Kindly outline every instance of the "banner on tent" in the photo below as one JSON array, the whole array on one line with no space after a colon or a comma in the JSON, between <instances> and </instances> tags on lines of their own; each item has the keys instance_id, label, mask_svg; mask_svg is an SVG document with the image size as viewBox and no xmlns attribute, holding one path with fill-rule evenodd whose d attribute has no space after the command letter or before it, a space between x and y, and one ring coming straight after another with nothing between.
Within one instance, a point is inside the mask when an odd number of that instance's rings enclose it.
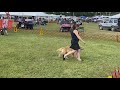
<instances>
[{"instance_id":1,"label":"banner on tent","mask_svg":"<svg viewBox=\"0 0 120 90\"><path fill-rule=\"evenodd\" d=\"M12 27L13 20L12 22L12 20L8 20L8 29L11 29ZM2 29L2 26L3 20L0 20L0 29Z\"/></svg>"}]
</instances>

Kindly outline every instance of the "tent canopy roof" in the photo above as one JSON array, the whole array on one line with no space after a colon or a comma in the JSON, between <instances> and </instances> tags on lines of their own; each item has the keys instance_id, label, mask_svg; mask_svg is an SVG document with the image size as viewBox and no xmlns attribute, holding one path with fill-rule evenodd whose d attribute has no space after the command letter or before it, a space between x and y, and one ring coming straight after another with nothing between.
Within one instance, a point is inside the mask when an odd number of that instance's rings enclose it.
<instances>
[{"instance_id":1,"label":"tent canopy roof","mask_svg":"<svg viewBox=\"0 0 120 90\"><path fill-rule=\"evenodd\" d=\"M57 16L59 15L55 15L51 14L52 15L48 14L47 14L43 12L10 12L9 11L10 15L23 16ZM7 14L4 12L0 12L0 14Z\"/></svg>"},{"instance_id":2,"label":"tent canopy roof","mask_svg":"<svg viewBox=\"0 0 120 90\"><path fill-rule=\"evenodd\" d=\"M111 16L111 18L120 18L120 14L115 15Z\"/></svg>"}]
</instances>

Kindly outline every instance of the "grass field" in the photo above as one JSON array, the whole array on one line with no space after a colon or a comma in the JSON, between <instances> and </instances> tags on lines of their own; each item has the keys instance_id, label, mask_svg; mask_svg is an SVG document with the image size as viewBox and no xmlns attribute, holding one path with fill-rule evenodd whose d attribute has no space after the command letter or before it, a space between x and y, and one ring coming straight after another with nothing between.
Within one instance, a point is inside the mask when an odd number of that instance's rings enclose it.
<instances>
[{"instance_id":1,"label":"grass field","mask_svg":"<svg viewBox=\"0 0 120 90\"><path fill-rule=\"evenodd\" d=\"M71 57L68 59L64 61L60 58L59 58L57 53L56 50L61 47L70 45L70 40L69 33L64 33L58 32L58 27L60 27L56 24L53 26L49 24L46 28L48 29L45 34L46 35L40 36L38 31L27 31L21 30L16 33L12 32L14 31L9 31L9 35L7 36L0 36L0 78L106 78L111 72L112 71L119 66L120 62L120 43L115 42L109 40L109 41L94 39L87 39L85 38L86 43L84 46L80 41L80 43L84 48L84 49L81 53L81 59L84 61L80 62L76 60L77 59ZM91 32L87 30L92 30L96 33L99 33L95 24L85 24L84 26L87 32ZM106 32L107 34L111 33L112 34L111 32L104 30L106 31L99 31L102 32ZM49 30L54 30L54 32ZM67 36L68 34L68 37L64 37ZM112 32L115 33L117 32ZM47 35L50 34L52 35Z\"/></svg>"}]
</instances>

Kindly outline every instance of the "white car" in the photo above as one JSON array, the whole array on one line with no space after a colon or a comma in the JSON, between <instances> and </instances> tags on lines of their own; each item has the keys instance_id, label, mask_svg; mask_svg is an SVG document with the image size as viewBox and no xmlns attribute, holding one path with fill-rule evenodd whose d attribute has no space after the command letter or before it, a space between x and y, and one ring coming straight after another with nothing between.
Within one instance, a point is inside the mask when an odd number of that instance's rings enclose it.
<instances>
[{"instance_id":1,"label":"white car","mask_svg":"<svg viewBox=\"0 0 120 90\"><path fill-rule=\"evenodd\" d=\"M101 30L106 29L110 29L112 31L119 30L118 23L118 19L108 19L110 20L100 22L99 25L99 29Z\"/></svg>"}]
</instances>

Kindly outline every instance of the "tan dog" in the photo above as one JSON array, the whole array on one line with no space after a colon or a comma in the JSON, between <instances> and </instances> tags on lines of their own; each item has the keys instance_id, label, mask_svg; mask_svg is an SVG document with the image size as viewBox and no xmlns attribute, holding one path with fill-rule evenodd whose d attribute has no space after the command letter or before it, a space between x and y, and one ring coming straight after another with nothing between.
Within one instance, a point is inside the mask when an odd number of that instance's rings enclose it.
<instances>
[{"instance_id":1,"label":"tan dog","mask_svg":"<svg viewBox=\"0 0 120 90\"><path fill-rule=\"evenodd\" d=\"M58 49L57 50L58 54L59 53L58 57L60 57L65 54L73 50L74 49L72 49L68 46L64 47L62 47ZM71 53L71 57L76 57L74 52L72 55ZM83 48L80 49L83 50ZM68 57L67 56L67 58L68 58Z\"/></svg>"},{"instance_id":2,"label":"tan dog","mask_svg":"<svg viewBox=\"0 0 120 90\"><path fill-rule=\"evenodd\" d=\"M72 50L69 46L67 46L65 47L60 48L56 51L59 53L58 57L60 57L65 54ZM71 54L72 57L74 57L74 54Z\"/></svg>"}]
</instances>

